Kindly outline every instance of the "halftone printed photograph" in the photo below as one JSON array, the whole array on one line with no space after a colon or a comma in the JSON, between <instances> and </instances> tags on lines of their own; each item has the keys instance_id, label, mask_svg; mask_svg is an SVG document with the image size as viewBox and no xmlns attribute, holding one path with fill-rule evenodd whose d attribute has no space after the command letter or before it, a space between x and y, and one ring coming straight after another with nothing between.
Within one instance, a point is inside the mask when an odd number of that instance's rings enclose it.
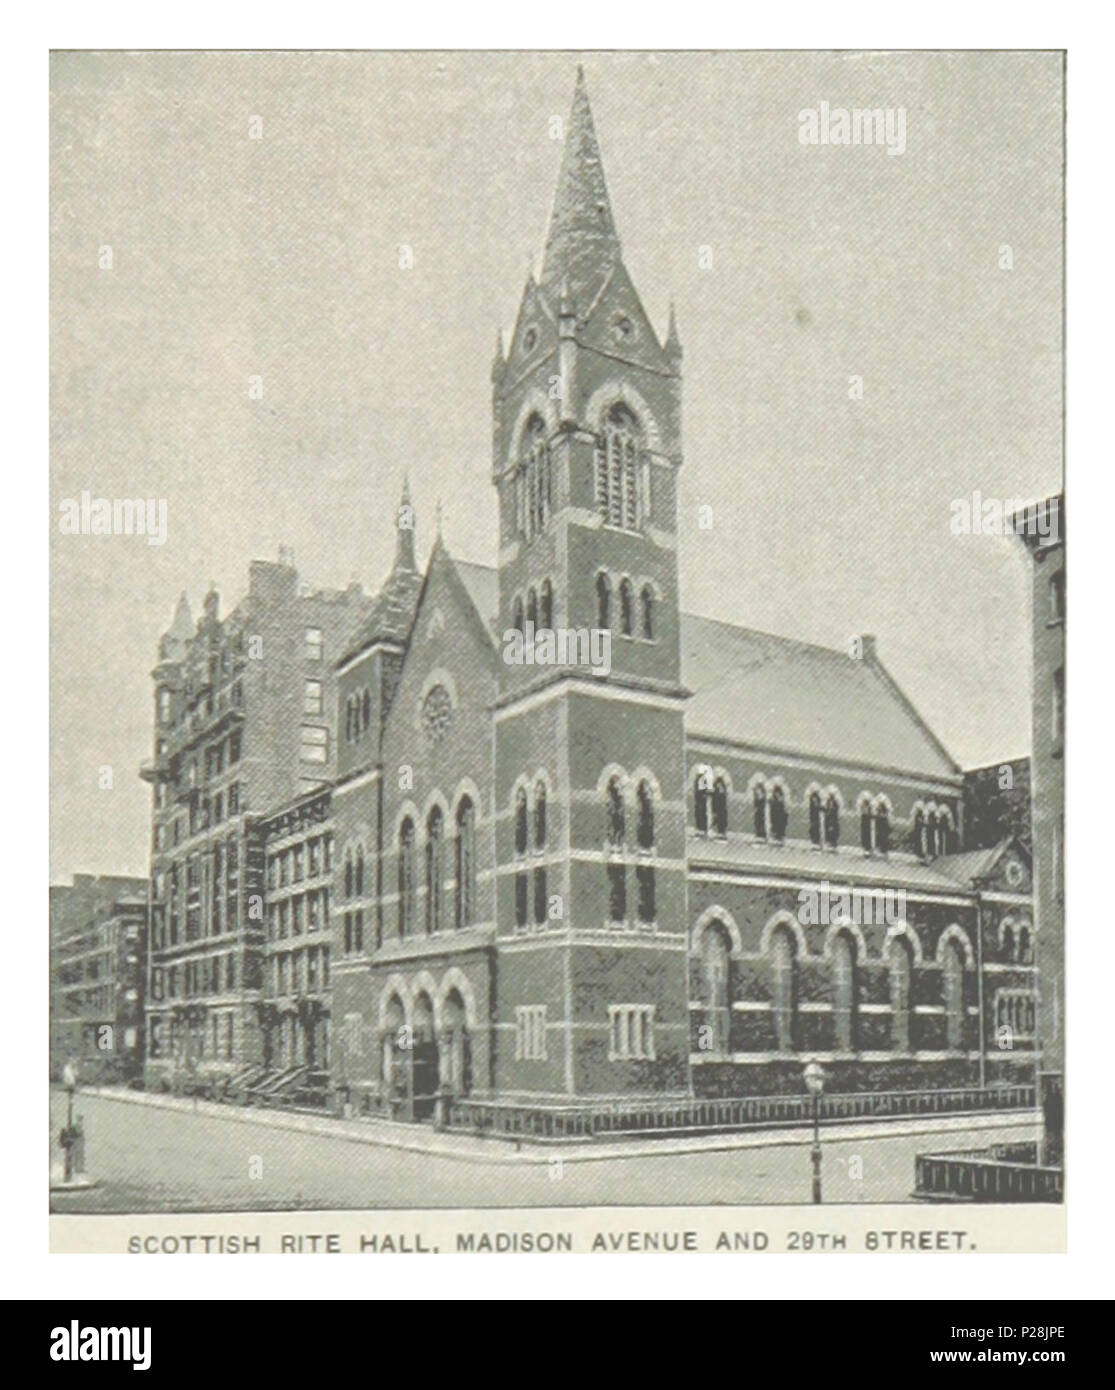
<instances>
[{"instance_id":1,"label":"halftone printed photograph","mask_svg":"<svg viewBox=\"0 0 1115 1390\"><path fill-rule=\"evenodd\" d=\"M1063 479L1064 53L1051 51L81 51L50 55L50 1211L52 1249L64 1252L1045 1252L1065 1249L1064 789L1066 504Z\"/></svg>"}]
</instances>

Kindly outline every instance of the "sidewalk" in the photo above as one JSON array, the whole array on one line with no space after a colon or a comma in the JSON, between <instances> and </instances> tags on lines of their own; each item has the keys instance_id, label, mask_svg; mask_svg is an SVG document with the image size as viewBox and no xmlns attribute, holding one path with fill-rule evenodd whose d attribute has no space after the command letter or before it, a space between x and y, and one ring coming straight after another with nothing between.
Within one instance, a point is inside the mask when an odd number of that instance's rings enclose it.
<instances>
[{"instance_id":1,"label":"sidewalk","mask_svg":"<svg viewBox=\"0 0 1115 1390\"><path fill-rule=\"evenodd\" d=\"M556 1157L564 1164L698 1152L719 1152L812 1144L812 1130L808 1126L654 1138L643 1135L575 1143L533 1143L528 1139L485 1138L470 1133L437 1131L428 1125L410 1124L379 1118L348 1120L331 1116L230 1105L204 1100L118 1088L80 1087L77 1095L87 1094L122 1103L204 1115L233 1122L287 1130L378 1147L391 1148L472 1163L517 1165L545 1163ZM821 1133L822 1141L868 1141L876 1137L943 1136L958 1132L995 1131L1000 1142L1037 1139L1039 1122L1032 1110L988 1112L824 1124Z\"/></svg>"}]
</instances>

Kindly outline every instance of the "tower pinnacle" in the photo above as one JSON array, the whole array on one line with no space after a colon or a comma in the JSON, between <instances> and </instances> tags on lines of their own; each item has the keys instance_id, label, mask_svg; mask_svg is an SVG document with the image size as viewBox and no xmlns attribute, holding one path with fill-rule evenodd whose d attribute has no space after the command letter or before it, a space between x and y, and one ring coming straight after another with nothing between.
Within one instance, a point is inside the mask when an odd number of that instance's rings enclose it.
<instances>
[{"instance_id":1,"label":"tower pinnacle","mask_svg":"<svg viewBox=\"0 0 1115 1390\"><path fill-rule=\"evenodd\" d=\"M410 500L409 477L404 475L402 491L396 522L397 535L396 540L395 570L416 571L415 550L415 512Z\"/></svg>"},{"instance_id":2,"label":"tower pinnacle","mask_svg":"<svg viewBox=\"0 0 1115 1390\"><path fill-rule=\"evenodd\" d=\"M552 300L565 280L575 303L590 303L594 292L620 253L620 242L616 233L583 70L578 68L572 107L565 138L563 156L545 250L541 287Z\"/></svg>"}]
</instances>

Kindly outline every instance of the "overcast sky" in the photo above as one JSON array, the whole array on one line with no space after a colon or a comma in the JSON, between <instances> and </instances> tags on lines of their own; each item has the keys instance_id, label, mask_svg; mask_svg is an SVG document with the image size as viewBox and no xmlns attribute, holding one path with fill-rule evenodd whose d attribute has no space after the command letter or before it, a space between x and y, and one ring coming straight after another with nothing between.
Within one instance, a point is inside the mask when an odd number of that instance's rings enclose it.
<instances>
[{"instance_id":1,"label":"overcast sky","mask_svg":"<svg viewBox=\"0 0 1115 1390\"><path fill-rule=\"evenodd\" d=\"M498 327L511 328L528 268L540 259L561 152L550 118L567 116L577 60L583 61L626 263L660 332L673 295L685 357L681 538L682 601L686 609L835 646L873 630L887 665L960 763L973 766L1029 751L1028 567L1017 541L950 533L954 498L1043 496L1061 486L1061 57L1050 54L335 54L75 54L52 59L52 881L77 871L145 873L150 793L135 771L152 749L150 668L181 588L195 607L212 579L227 611L245 591L248 562L290 544L302 575L317 585L378 584L390 563L392 511L404 469L410 472L424 556L441 496L448 547L460 557L494 563L497 513L490 481L490 363ZM59 504L82 494L167 499L168 541L59 535ZM837 105L906 108L907 150L800 145L798 112ZM713 530L697 529L700 506L712 506ZM413 248L413 268L399 269L398 245ZM849 400L850 376L863 377L863 400ZM249 400L250 376L263 377L263 399Z\"/></svg>"}]
</instances>

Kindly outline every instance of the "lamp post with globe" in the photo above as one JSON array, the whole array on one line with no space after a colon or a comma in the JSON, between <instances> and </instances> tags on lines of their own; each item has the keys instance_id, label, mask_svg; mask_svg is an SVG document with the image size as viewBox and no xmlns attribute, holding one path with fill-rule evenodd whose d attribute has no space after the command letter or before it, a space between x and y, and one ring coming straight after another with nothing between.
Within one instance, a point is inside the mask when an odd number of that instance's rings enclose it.
<instances>
[{"instance_id":1,"label":"lamp post with globe","mask_svg":"<svg viewBox=\"0 0 1115 1390\"><path fill-rule=\"evenodd\" d=\"M806 1087L812 1098L813 1142L811 1153L812 1167L812 1196L814 1204L820 1204L822 1200L822 1179L821 1175L822 1155L820 1139L820 1099L824 1089L825 1073L818 1061L812 1060L806 1064L803 1072Z\"/></svg>"}]
</instances>

